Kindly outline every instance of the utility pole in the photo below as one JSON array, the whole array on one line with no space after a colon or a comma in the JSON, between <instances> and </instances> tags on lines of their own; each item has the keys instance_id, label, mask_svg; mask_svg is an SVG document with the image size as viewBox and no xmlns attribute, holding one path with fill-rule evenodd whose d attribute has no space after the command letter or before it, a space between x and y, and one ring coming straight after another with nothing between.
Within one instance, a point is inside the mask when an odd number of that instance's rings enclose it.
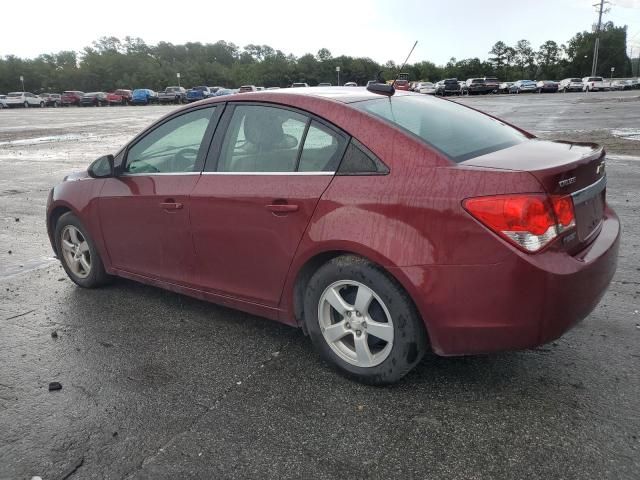
<instances>
[{"instance_id":1,"label":"utility pole","mask_svg":"<svg viewBox=\"0 0 640 480\"><path fill-rule=\"evenodd\" d=\"M600 37L600 33L602 21L602 17L605 3L610 3L605 0L600 0L600 4L594 4L593 7L599 7L599 13L598 22L596 30L596 37L594 46L594 50L592 68L591 76L596 76L597 65L598 61L598 54Z\"/></svg>"}]
</instances>

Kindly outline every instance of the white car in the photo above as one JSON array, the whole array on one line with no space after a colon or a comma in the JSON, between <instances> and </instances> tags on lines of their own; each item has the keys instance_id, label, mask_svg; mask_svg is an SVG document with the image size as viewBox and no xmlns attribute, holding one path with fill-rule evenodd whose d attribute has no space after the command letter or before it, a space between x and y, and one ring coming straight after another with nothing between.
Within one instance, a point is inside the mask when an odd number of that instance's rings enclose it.
<instances>
[{"instance_id":1,"label":"white car","mask_svg":"<svg viewBox=\"0 0 640 480\"><path fill-rule=\"evenodd\" d=\"M8 107L22 106L26 108L31 107L44 107L45 105L44 99L41 98L29 92L11 92L7 94L6 103Z\"/></svg>"},{"instance_id":2,"label":"white car","mask_svg":"<svg viewBox=\"0 0 640 480\"><path fill-rule=\"evenodd\" d=\"M291 85L292 88L306 88L310 86L307 83L303 82L296 82Z\"/></svg>"},{"instance_id":3,"label":"white car","mask_svg":"<svg viewBox=\"0 0 640 480\"><path fill-rule=\"evenodd\" d=\"M0 95L0 109L8 108L6 101L7 96L5 95Z\"/></svg>"},{"instance_id":4,"label":"white car","mask_svg":"<svg viewBox=\"0 0 640 480\"><path fill-rule=\"evenodd\" d=\"M578 78L566 78L561 80L559 84L559 91L564 93L574 91L583 91L583 83L582 79Z\"/></svg>"},{"instance_id":5,"label":"white car","mask_svg":"<svg viewBox=\"0 0 640 480\"><path fill-rule=\"evenodd\" d=\"M585 92L598 91L602 91L609 90L610 86L609 82L604 81L603 77L584 77L582 80L583 88L581 89Z\"/></svg>"},{"instance_id":6,"label":"white car","mask_svg":"<svg viewBox=\"0 0 640 480\"><path fill-rule=\"evenodd\" d=\"M417 91L422 94L431 94L435 95L436 90L435 86L436 85L431 82L420 82L417 87Z\"/></svg>"},{"instance_id":7,"label":"white car","mask_svg":"<svg viewBox=\"0 0 640 480\"><path fill-rule=\"evenodd\" d=\"M356 82L347 82L343 85L346 87L356 87L358 86Z\"/></svg>"}]
</instances>

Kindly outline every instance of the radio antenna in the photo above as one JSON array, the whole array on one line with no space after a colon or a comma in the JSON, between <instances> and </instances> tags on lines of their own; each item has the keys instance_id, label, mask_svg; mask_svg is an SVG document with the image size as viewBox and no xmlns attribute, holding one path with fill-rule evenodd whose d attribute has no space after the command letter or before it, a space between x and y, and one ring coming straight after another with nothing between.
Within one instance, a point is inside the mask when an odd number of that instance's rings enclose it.
<instances>
[{"instance_id":1,"label":"radio antenna","mask_svg":"<svg viewBox=\"0 0 640 480\"><path fill-rule=\"evenodd\" d=\"M404 62L400 68L395 79L394 80L392 84L392 88L394 88L396 82L399 78L400 73L401 73L405 66L412 53L417 45L418 41L416 40L414 44Z\"/></svg>"}]
</instances>

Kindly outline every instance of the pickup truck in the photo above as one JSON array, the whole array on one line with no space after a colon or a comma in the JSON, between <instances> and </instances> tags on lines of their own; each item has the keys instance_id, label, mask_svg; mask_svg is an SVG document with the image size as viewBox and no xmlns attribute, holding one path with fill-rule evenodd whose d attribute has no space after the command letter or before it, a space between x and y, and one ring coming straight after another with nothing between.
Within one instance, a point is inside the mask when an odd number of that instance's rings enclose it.
<instances>
[{"instance_id":1,"label":"pickup truck","mask_svg":"<svg viewBox=\"0 0 640 480\"><path fill-rule=\"evenodd\" d=\"M599 91L603 91L610 90L610 83L605 81L602 77L585 77L582 79L583 87L583 92Z\"/></svg>"},{"instance_id":2,"label":"pickup truck","mask_svg":"<svg viewBox=\"0 0 640 480\"><path fill-rule=\"evenodd\" d=\"M175 103L177 104L186 102L186 89L182 87L176 86L170 86L166 87L164 91L158 93L158 101L161 103Z\"/></svg>"},{"instance_id":3,"label":"pickup truck","mask_svg":"<svg viewBox=\"0 0 640 480\"><path fill-rule=\"evenodd\" d=\"M127 105L131 102L132 98L132 91L127 89L119 89L107 94L107 101L109 105Z\"/></svg>"}]
</instances>

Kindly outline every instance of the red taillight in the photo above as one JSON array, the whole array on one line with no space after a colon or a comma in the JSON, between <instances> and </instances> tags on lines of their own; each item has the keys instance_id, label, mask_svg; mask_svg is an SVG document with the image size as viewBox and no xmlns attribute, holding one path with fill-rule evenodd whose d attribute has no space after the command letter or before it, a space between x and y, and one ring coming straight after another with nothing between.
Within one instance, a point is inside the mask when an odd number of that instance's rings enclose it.
<instances>
[{"instance_id":1,"label":"red taillight","mask_svg":"<svg viewBox=\"0 0 640 480\"><path fill-rule=\"evenodd\" d=\"M502 195L472 198L464 200L463 206L471 215L493 231L527 252L536 252L543 248L547 245L561 233L574 226L575 222L572 199L568 196L554 196L550 197L544 194L519 194L517 195Z\"/></svg>"}]
</instances>

